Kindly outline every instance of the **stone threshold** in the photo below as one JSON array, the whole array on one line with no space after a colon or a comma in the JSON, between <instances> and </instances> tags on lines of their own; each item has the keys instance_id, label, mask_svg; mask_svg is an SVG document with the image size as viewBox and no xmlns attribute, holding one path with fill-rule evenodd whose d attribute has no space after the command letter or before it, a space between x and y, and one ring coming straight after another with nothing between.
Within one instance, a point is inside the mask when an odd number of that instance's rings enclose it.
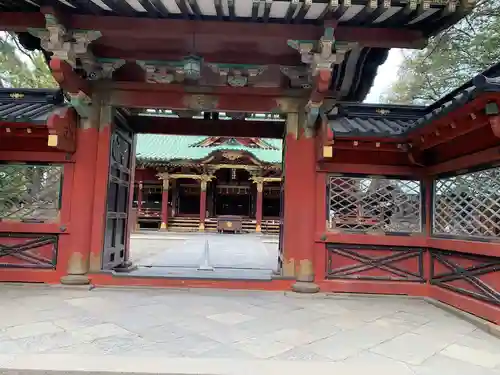
<instances>
[{"instance_id":1,"label":"stone threshold","mask_svg":"<svg viewBox=\"0 0 500 375\"><path fill-rule=\"evenodd\" d=\"M394 367L389 365L379 365L358 363L354 364L348 364L340 362L255 360L211 359L171 358L165 358L158 356L144 357L102 355L98 356L59 354L35 354L31 355L19 355L12 358L0 358L0 374L5 375L103 375L116 374L139 375L160 374L177 375L303 375L303 373L364 375L371 373L382 373L387 374L394 373Z\"/></svg>"}]
</instances>

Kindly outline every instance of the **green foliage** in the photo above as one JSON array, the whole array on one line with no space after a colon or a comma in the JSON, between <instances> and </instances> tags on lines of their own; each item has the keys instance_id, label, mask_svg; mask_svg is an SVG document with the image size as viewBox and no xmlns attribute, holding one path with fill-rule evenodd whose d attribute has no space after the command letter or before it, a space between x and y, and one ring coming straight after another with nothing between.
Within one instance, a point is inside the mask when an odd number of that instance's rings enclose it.
<instances>
[{"instance_id":1,"label":"green foliage","mask_svg":"<svg viewBox=\"0 0 500 375\"><path fill-rule=\"evenodd\" d=\"M0 87L27 88L54 88L58 86L53 78L42 54L38 51L33 52L25 50L18 42L16 37L9 33L0 33Z\"/></svg>"},{"instance_id":2,"label":"green foliage","mask_svg":"<svg viewBox=\"0 0 500 375\"><path fill-rule=\"evenodd\" d=\"M473 12L459 23L443 32L429 41L428 47L422 50L406 53L402 64L399 69L397 79L381 97L381 102L404 104L427 104L437 100L444 95L494 64L500 61L500 0L480 0L477 4Z\"/></svg>"}]
</instances>

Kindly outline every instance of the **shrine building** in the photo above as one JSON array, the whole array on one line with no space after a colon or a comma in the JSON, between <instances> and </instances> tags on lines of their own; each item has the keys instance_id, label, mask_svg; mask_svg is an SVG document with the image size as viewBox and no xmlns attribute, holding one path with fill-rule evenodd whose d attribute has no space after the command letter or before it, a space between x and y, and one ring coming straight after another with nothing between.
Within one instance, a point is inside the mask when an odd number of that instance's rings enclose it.
<instances>
[{"instance_id":1,"label":"shrine building","mask_svg":"<svg viewBox=\"0 0 500 375\"><path fill-rule=\"evenodd\" d=\"M217 218L223 216L233 216L242 218L242 231L279 234L281 210L282 140L276 139L220 137L186 136L144 134L137 137L134 203L136 228L155 228L173 231L217 231Z\"/></svg>"},{"instance_id":2,"label":"shrine building","mask_svg":"<svg viewBox=\"0 0 500 375\"><path fill-rule=\"evenodd\" d=\"M500 325L500 66L491 67L429 106L378 105L362 104L391 48L422 49L430 38L459 21L473 9L475 1L277 0L140 0L19 0L0 3L0 29L17 34L25 49L42 51L61 90L0 89L0 281L75 284L180 287L203 287L409 295L434 299ZM277 221L279 233L279 269L267 280L244 279L224 280L134 276L130 259L130 231L151 225L163 231L183 225L193 230L211 230L217 216L239 216L248 230L265 232L266 223Z\"/></svg>"}]
</instances>

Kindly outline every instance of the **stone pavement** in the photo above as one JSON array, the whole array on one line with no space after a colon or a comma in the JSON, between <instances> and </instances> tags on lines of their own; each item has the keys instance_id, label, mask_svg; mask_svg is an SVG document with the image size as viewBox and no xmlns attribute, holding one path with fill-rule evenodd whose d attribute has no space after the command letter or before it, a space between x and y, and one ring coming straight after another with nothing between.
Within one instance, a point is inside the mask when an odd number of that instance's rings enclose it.
<instances>
[{"instance_id":1,"label":"stone pavement","mask_svg":"<svg viewBox=\"0 0 500 375\"><path fill-rule=\"evenodd\" d=\"M285 373L289 375L304 371L327 372L340 371L345 374L424 375L437 374L500 375L500 340L483 332L472 325L422 300L399 297L373 297L326 295L304 296L290 293L212 290L206 289L116 289L97 288L92 291L57 287L2 285L0 291L2 308L0 312L0 367L19 367L99 370L99 366L117 371L160 372L159 367L168 369L168 373L226 374Z\"/></svg>"},{"instance_id":2,"label":"stone pavement","mask_svg":"<svg viewBox=\"0 0 500 375\"><path fill-rule=\"evenodd\" d=\"M176 277L187 277L194 278L199 277L243 279L270 279L278 264L278 242L276 238L252 234L210 234L194 233L178 234L153 232L136 234L131 237L131 258L134 264L139 266L139 270L134 271L133 275ZM209 246L208 262L216 271L210 274L204 271L198 272L198 267L206 262L205 247L207 242Z\"/></svg>"}]
</instances>

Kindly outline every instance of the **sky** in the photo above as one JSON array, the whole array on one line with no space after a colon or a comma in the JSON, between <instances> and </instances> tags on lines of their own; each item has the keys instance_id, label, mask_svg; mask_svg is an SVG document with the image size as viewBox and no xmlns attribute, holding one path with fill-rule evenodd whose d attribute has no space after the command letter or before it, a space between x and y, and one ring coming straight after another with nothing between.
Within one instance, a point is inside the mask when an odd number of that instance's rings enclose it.
<instances>
[{"instance_id":1,"label":"sky","mask_svg":"<svg viewBox=\"0 0 500 375\"><path fill-rule=\"evenodd\" d=\"M397 76L397 71L403 60L403 55L401 49L391 49L389 53L388 57L385 63L378 68L378 71L372 87L364 102L367 103L380 103L380 95L396 80Z\"/></svg>"}]
</instances>

